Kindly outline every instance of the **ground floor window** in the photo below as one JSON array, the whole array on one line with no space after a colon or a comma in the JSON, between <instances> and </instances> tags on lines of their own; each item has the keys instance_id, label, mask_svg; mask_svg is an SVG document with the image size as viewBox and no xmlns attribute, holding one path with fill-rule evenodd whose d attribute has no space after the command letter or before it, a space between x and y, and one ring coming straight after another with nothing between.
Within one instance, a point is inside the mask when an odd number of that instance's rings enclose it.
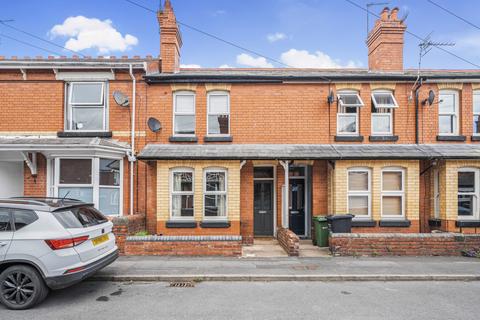
<instances>
[{"instance_id":1,"label":"ground floor window","mask_svg":"<svg viewBox=\"0 0 480 320\"><path fill-rule=\"evenodd\" d=\"M172 170L171 179L171 219L193 219L194 215L194 173L192 169L185 168L183 169L176 169Z\"/></svg>"},{"instance_id":2,"label":"ground floor window","mask_svg":"<svg viewBox=\"0 0 480 320\"><path fill-rule=\"evenodd\" d=\"M220 169L209 169L205 170L204 181L204 216L206 219L213 218L219 218L223 219L227 217L227 171Z\"/></svg>"},{"instance_id":3,"label":"ground floor window","mask_svg":"<svg viewBox=\"0 0 480 320\"><path fill-rule=\"evenodd\" d=\"M404 185L404 170L402 169L390 168L392 169L384 169L382 172L381 204L381 211L382 217L387 218L401 218L405 216L404 201L405 192Z\"/></svg>"},{"instance_id":4,"label":"ground floor window","mask_svg":"<svg viewBox=\"0 0 480 320\"><path fill-rule=\"evenodd\" d=\"M94 158L56 158L54 161L54 195L58 197L72 198L86 202L93 203L103 214L110 215L120 215L122 212L122 160L118 159Z\"/></svg>"},{"instance_id":5,"label":"ground floor window","mask_svg":"<svg viewBox=\"0 0 480 320\"><path fill-rule=\"evenodd\" d=\"M362 168L353 168L348 170L348 212L355 215L355 218L369 218L371 215L371 193L370 170Z\"/></svg>"},{"instance_id":6,"label":"ground floor window","mask_svg":"<svg viewBox=\"0 0 480 320\"><path fill-rule=\"evenodd\" d=\"M478 203L479 199L479 169L461 169L458 173L458 220L467 219L479 219L479 207Z\"/></svg>"}]
</instances>

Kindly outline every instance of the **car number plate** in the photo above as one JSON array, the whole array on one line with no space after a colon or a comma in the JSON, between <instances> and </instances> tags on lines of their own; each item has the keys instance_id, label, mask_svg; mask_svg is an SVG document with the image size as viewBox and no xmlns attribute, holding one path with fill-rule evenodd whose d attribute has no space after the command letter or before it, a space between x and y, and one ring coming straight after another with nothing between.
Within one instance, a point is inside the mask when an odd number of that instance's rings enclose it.
<instances>
[{"instance_id":1,"label":"car number plate","mask_svg":"<svg viewBox=\"0 0 480 320\"><path fill-rule=\"evenodd\" d=\"M92 243L95 247L96 246L105 242L109 240L109 238L108 234L105 234L96 238L92 239Z\"/></svg>"}]
</instances>

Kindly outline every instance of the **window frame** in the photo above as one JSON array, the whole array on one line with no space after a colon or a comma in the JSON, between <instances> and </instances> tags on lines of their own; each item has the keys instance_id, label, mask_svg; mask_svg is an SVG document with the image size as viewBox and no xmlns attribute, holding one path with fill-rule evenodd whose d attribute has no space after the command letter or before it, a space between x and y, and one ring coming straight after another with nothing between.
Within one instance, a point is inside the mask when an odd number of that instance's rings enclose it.
<instances>
[{"instance_id":1,"label":"window frame","mask_svg":"<svg viewBox=\"0 0 480 320\"><path fill-rule=\"evenodd\" d=\"M109 106L108 95L109 85L108 81L69 81L65 83L65 97L67 97L65 100L65 122L64 128L66 132L105 132L109 130L109 120L108 122ZM103 107L103 125L102 129L89 130L79 129L73 129L73 108L81 108L83 107L88 108L98 108ZM73 90L74 86L80 84L102 84L102 92L101 103L72 103Z\"/></svg>"},{"instance_id":2,"label":"window frame","mask_svg":"<svg viewBox=\"0 0 480 320\"><path fill-rule=\"evenodd\" d=\"M466 167L464 168L459 168L457 171L457 221L464 221L479 220L480 218L480 168ZM458 215L458 195L473 195L474 199L474 205L473 212L472 216L462 216ZM459 192L458 187L458 174L461 172L474 172L474 182L475 192Z\"/></svg>"},{"instance_id":3,"label":"window frame","mask_svg":"<svg viewBox=\"0 0 480 320\"><path fill-rule=\"evenodd\" d=\"M348 90L345 90L337 92L337 103L336 130L338 136L359 136L359 108L363 107L364 103L360 96L359 91ZM339 130L339 118L351 117L355 116L355 132L343 132ZM344 95L351 96L355 95L358 99L360 103L358 104L343 104L341 97ZM357 112L353 113L341 112L339 111L344 108L351 108L355 108Z\"/></svg>"},{"instance_id":4,"label":"window frame","mask_svg":"<svg viewBox=\"0 0 480 320\"><path fill-rule=\"evenodd\" d=\"M405 205L406 201L405 200L406 196L405 175L405 168L400 168L393 167L389 168L382 168L380 178L381 179L380 200L380 214L382 219L389 219L393 220L398 219L406 219L406 210ZM383 215L383 198L388 196L395 197L401 197L401 207L402 205L401 215ZM383 174L386 172L400 172L401 176L402 190L392 191L384 190L384 183Z\"/></svg>"},{"instance_id":5,"label":"window frame","mask_svg":"<svg viewBox=\"0 0 480 320\"><path fill-rule=\"evenodd\" d=\"M172 115L173 113L172 122L172 132L173 136L178 137L195 137L197 132L196 127L196 92L194 91L185 90L181 90L179 91L175 91L173 94L173 106ZM194 120L193 122L194 124L193 131L195 132L192 134L186 134L176 133L176 128L175 126L176 122L175 120L177 115L182 116L193 116ZM176 111L177 101L177 96L193 96L193 111L189 113L179 112Z\"/></svg>"},{"instance_id":6,"label":"window frame","mask_svg":"<svg viewBox=\"0 0 480 320\"><path fill-rule=\"evenodd\" d=\"M109 214L102 212L105 216L113 217L118 216L122 216L124 207L123 200L124 197L123 192L123 179L124 175L123 168L123 159L105 156L92 157L86 156L62 156L53 158L53 191L54 197L59 197L59 188L92 188L92 202L97 210L99 210L100 200L100 188L119 188L119 210L118 214ZM92 179L90 184L60 184L60 160L84 160L86 159L91 160L92 166L91 168L92 172ZM108 186L100 185L100 159L119 161L120 181L120 186Z\"/></svg>"},{"instance_id":7,"label":"window frame","mask_svg":"<svg viewBox=\"0 0 480 320\"><path fill-rule=\"evenodd\" d=\"M480 119L480 110L479 112L475 112L475 104L476 100L477 102L480 107L480 90L476 89L478 90L474 90L472 96L472 104L473 124L472 129L473 127L472 134L474 136L480 136L480 132L476 132L474 131L475 125L475 116L478 116Z\"/></svg>"},{"instance_id":8,"label":"window frame","mask_svg":"<svg viewBox=\"0 0 480 320\"><path fill-rule=\"evenodd\" d=\"M394 109L398 108L399 106L396 100L393 92L389 90L374 90L371 94L373 108L378 111L385 111L383 112L371 112L371 136L389 136L393 135L393 121ZM389 125L390 131L374 131L374 118L380 118L382 117L388 117L389 121ZM388 106L380 105L375 98L375 94L389 94L391 97L394 103L392 106Z\"/></svg>"},{"instance_id":9,"label":"window frame","mask_svg":"<svg viewBox=\"0 0 480 320\"><path fill-rule=\"evenodd\" d=\"M224 168L212 167L214 168L207 168L203 170L203 182L202 180L203 188L203 195L202 200L203 204L202 213L202 219L205 221L228 221L229 214L228 205L228 192L229 188L228 183L228 170ZM226 210L225 216L205 216L205 195L225 195L225 212ZM221 172L225 174L225 191L206 191L206 178L207 174L212 172L216 172L217 173Z\"/></svg>"},{"instance_id":10,"label":"window frame","mask_svg":"<svg viewBox=\"0 0 480 320\"><path fill-rule=\"evenodd\" d=\"M11 230L6 230L4 231L0 230L0 234L5 234L8 232L13 233L15 229L15 227L13 221L13 215L11 209L11 208L4 207L0 207L0 210L5 210L8 214L10 229Z\"/></svg>"},{"instance_id":11,"label":"window frame","mask_svg":"<svg viewBox=\"0 0 480 320\"><path fill-rule=\"evenodd\" d=\"M362 167L353 167L348 169L347 170L347 212L350 213L350 204L349 200L350 196L368 196L368 214L365 216L359 216L361 217L356 216L352 219L357 220L372 220L372 171L370 168ZM349 174L352 172L367 172L368 186L368 190L356 191L351 191L350 189Z\"/></svg>"},{"instance_id":12,"label":"window frame","mask_svg":"<svg viewBox=\"0 0 480 320\"><path fill-rule=\"evenodd\" d=\"M231 128L230 126L231 124L230 120L231 118L230 91L215 90L213 91L209 91L207 94L207 136L217 137L221 137L230 136ZM209 132L209 122L210 122L209 118L212 114L212 116L219 115L228 115L228 133L226 134L214 134ZM211 113L210 110L210 97L213 96L223 96L226 95L227 97L227 109L228 113Z\"/></svg>"},{"instance_id":13,"label":"window frame","mask_svg":"<svg viewBox=\"0 0 480 320\"><path fill-rule=\"evenodd\" d=\"M195 221L195 172L194 168L184 167L178 167L170 169L170 179L169 177L170 182L169 193L170 193L169 198L170 203L169 210L169 219L173 221ZM173 214L173 195L191 195L193 204L193 214L191 217L175 216ZM174 191L174 173L192 173L192 191Z\"/></svg>"},{"instance_id":14,"label":"window frame","mask_svg":"<svg viewBox=\"0 0 480 320\"><path fill-rule=\"evenodd\" d=\"M443 136L455 136L459 135L460 130L459 125L460 107L459 92L456 90L440 90L439 92L438 115L437 122L438 120L438 135ZM453 95L454 97L454 102L455 112L440 113L440 109L441 97L443 95ZM454 117L453 126L454 124L453 131L454 132L448 133L442 133L440 130L440 117L443 116L452 116Z\"/></svg>"},{"instance_id":15,"label":"window frame","mask_svg":"<svg viewBox=\"0 0 480 320\"><path fill-rule=\"evenodd\" d=\"M374 107L374 108L379 109L391 109L398 108L399 106L396 99L395 100L394 92L389 90L374 90L373 92L372 90L371 96ZM389 94L392 99L394 103L393 105L386 106L378 103L375 97L375 94Z\"/></svg>"}]
</instances>

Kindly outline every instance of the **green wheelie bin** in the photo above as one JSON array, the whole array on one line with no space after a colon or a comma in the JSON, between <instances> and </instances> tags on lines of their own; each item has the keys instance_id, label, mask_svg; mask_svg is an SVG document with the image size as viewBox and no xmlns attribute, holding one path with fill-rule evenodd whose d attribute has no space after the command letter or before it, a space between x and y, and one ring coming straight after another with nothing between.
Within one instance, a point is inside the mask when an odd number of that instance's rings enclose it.
<instances>
[{"instance_id":1,"label":"green wheelie bin","mask_svg":"<svg viewBox=\"0 0 480 320\"><path fill-rule=\"evenodd\" d=\"M328 245L328 241L329 231L327 218L323 216L315 216L313 218L315 234L315 244L319 247L327 247Z\"/></svg>"}]
</instances>

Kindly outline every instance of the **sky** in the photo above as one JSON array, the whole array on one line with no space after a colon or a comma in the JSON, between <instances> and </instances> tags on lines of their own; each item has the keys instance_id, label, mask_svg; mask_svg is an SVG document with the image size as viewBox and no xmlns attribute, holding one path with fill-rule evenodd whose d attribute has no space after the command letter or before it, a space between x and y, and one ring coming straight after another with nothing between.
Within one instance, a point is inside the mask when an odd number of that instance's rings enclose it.
<instances>
[{"instance_id":1,"label":"sky","mask_svg":"<svg viewBox=\"0 0 480 320\"><path fill-rule=\"evenodd\" d=\"M178 21L279 61L284 65L255 55L247 51L229 45L181 25L183 44L181 52L181 64L186 67L280 67L284 66L329 68L336 67L368 67L367 49L365 43L367 28L366 13L344 0L171 0L177 17ZM24 0L18 1L0 0L0 20L12 20L8 24L69 49L90 56L159 55L159 29L155 14L131 4L124 0ZM395 0L388 4L389 8L399 7L401 17L408 12L406 22L409 31L423 37L431 33L431 40L441 42L453 42L456 46L444 48L480 66L480 30L449 14L425 0ZM15 56L62 55L71 56L72 52L46 43L0 24L0 56ZM433 0L437 3L476 25L480 25L480 0ZM434 48L423 58L422 67L440 69L472 69L476 67ZM419 60L418 39L406 34L405 39L404 64L406 68L416 68ZM133 0L144 6L155 10L159 9L159 0ZM51 53L14 41L10 37L52 51ZM370 2L385 2L381 0L352 0L363 7ZM373 6L371 10L378 14L385 5ZM376 17L370 16L371 27Z\"/></svg>"}]
</instances>

